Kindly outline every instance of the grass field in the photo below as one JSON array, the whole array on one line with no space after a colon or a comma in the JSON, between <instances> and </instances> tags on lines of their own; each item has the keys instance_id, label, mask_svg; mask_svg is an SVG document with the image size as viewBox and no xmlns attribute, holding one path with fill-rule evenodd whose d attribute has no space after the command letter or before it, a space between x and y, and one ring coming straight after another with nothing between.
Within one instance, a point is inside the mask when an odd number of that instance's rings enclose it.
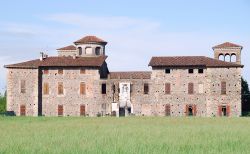
<instances>
[{"instance_id":1,"label":"grass field","mask_svg":"<svg viewBox=\"0 0 250 154\"><path fill-rule=\"evenodd\" d=\"M188 118L144 117L118 118L98 118L56 117L52 118L40 117L36 118L28 117L0 117L0 130L1 134L0 141L0 153L35 153L37 154L54 153L132 153L136 154L141 153L155 154L164 153L226 153L250 153L250 118Z\"/></svg>"}]
</instances>

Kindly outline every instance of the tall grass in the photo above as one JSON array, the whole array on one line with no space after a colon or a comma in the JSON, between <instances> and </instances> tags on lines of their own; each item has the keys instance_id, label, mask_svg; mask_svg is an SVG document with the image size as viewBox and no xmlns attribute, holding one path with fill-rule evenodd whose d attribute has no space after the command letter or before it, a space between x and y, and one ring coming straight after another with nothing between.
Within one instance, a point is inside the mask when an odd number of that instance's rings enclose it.
<instances>
[{"instance_id":1,"label":"tall grass","mask_svg":"<svg viewBox=\"0 0 250 154\"><path fill-rule=\"evenodd\" d=\"M1 133L0 142L0 153L35 153L39 154L50 153L98 153L102 154L119 153L141 153L145 154L174 153L228 153L249 153L250 149L250 118L177 118L155 117L108 118L83 118L71 117L55 118L40 117L36 118L28 117L0 117L0 129Z\"/></svg>"}]
</instances>

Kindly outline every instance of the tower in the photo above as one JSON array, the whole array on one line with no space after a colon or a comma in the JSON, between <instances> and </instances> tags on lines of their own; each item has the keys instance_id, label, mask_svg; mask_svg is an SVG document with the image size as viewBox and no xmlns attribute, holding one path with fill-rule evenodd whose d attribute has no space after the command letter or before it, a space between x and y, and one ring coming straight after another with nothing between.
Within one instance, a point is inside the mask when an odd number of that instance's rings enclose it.
<instances>
[{"instance_id":1,"label":"tower","mask_svg":"<svg viewBox=\"0 0 250 154\"><path fill-rule=\"evenodd\" d=\"M225 42L225 43L217 45L213 47L214 53L214 58L220 60L228 62L232 62L234 63L241 64L241 51L243 48L242 46L228 42Z\"/></svg>"},{"instance_id":2,"label":"tower","mask_svg":"<svg viewBox=\"0 0 250 154\"><path fill-rule=\"evenodd\" d=\"M107 43L107 42L95 36L86 36L74 42L74 43L76 47L77 52L76 53L77 56L84 57L102 56L105 56L105 46Z\"/></svg>"}]
</instances>

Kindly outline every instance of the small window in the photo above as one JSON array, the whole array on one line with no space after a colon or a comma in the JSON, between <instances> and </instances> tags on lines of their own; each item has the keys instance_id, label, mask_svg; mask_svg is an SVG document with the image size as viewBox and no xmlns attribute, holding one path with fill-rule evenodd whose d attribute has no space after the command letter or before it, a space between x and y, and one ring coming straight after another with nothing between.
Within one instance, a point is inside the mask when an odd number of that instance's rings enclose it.
<instances>
[{"instance_id":1,"label":"small window","mask_svg":"<svg viewBox=\"0 0 250 154\"><path fill-rule=\"evenodd\" d=\"M194 84L193 83L189 83L188 86L188 94L193 94L194 92Z\"/></svg>"},{"instance_id":2,"label":"small window","mask_svg":"<svg viewBox=\"0 0 250 154\"><path fill-rule=\"evenodd\" d=\"M171 72L171 70L169 69L165 69L165 73L168 74L172 73Z\"/></svg>"},{"instance_id":3,"label":"small window","mask_svg":"<svg viewBox=\"0 0 250 154\"><path fill-rule=\"evenodd\" d=\"M144 94L148 94L149 92L149 87L148 83L144 83Z\"/></svg>"},{"instance_id":4,"label":"small window","mask_svg":"<svg viewBox=\"0 0 250 154\"><path fill-rule=\"evenodd\" d=\"M198 69L198 73L201 74L203 74L204 70L202 69Z\"/></svg>"},{"instance_id":5,"label":"small window","mask_svg":"<svg viewBox=\"0 0 250 154\"><path fill-rule=\"evenodd\" d=\"M194 73L194 69L190 69L188 70L189 74L193 74Z\"/></svg>"},{"instance_id":6,"label":"small window","mask_svg":"<svg viewBox=\"0 0 250 154\"><path fill-rule=\"evenodd\" d=\"M80 74L86 74L86 70L84 69L80 69Z\"/></svg>"},{"instance_id":7,"label":"small window","mask_svg":"<svg viewBox=\"0 0 250 154\"><path fill-rule=\"evenodd\" d=\"M101 92L102 94L106 94L106 83L103 83L101 86Z\"/></svg>"},{"instance_id":8,"label":"small window","mask_svg":"<svg viewBox=\"0 0 250 154\"><path fill-rule=\"evenodd\" d=\"M224 95L226 94L226 82L221 82L221 94Z\"/></svg>"},{"instance_id":9,"label":"small window","mask_svg":"<svg viewBox=\"0 0 250 154\"><path fill-rule=\"evenodd\" d=\"M80 85L80 93L81 95L85 95L86 93L86 84L83 82L81 82Z\"/></svg>"},{"instance_id":10,"label":"small window","mask_svg":"<svg viewBox=\"0 0 250 154\"><path fill-rule=\"evenodd\" d=\"M113 93L115 93L115 83L114 85L113 83L112 88Z\"/></svg>"},{"instance_id":11,"label":"small window","mask_svg":"<svg viewBox=\"0 0 250 154\"><path fill-rule=\"evenodd\" d=\"M63 95L64 93L64 91L63 82L59 82L58 85L58 95Z\"/></svg>"},{"instance_id":12,"label":"small window","mask_svg":"<svg viewBox=\"0 0 250 154\"><path fill-rule=\"evenodd\" d=\"M169 83L165 83L165 94L170 94L171 88L171 84Z\"/></svg>"},{"instance_id":13,"label":"small window","mask_svg":"<svg viewBox=\"0 0 250 154\"><path fill-rule=\"evenodd\" d=\"M44 69L43 72L43 74L49 74L49 70L48 69Z\"/></svg>"},{"instance_id":14,"label":"small window","mask_svg":"<svg viewBox=\"0 0 250 154\"><path fill-rule=\"evenodd\" d=\"M26 81L25 80L21 80L21 93L26 93Z\"/></svg>"},{"instance_id":15,"label":"small window","mask_svg":"<svg viewBox=\"0 0 250 154\"><path fill-rule=\"evenodd\" d=\"M48 95L49 93L49 84L48 83L44 83L43 89L43 93L44 95Z\"/></svg>"},{"instance_id":16,"label":"small window","mask_svg":"<svg viewBox=\"0 0 250 154\"><path fill-rule=\"evenodd\" d=\"M63 73L63 69L58 69L58 74L62 75Z\"/></svg>"}]
</instances>

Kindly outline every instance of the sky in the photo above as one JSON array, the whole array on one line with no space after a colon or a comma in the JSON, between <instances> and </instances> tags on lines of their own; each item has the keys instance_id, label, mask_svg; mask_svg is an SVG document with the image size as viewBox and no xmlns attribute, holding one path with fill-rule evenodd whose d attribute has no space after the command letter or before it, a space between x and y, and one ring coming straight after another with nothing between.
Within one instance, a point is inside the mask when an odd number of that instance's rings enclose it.
<instances>
[{"instance_id":1,"label":"sky","mask_svg":"<svg viewBox=\"0 0 250 154\"><path fill-rule=\"evenodd\" d=\"M250 65L249 61L250 57L250 0L176 0L126 0L122 1L112 0L43 0L39 1L31 0L9 0L0 2L0 93L6 89L6 69L2 68L5 65L39 58L39 52L46 52L49 56L53 56L57 55L56 49L62 47L73 44L73 42L87 35L95 35L107 41L106 52L108 56L107 62L110 71L142 71L151 69L148 65L149 61L152 56L204 56L213 57L213 46L229 41L243 46L242 55L242 62L245 66L243 70L243 77L250 82Z\"/></svg>"}]
</instances>

